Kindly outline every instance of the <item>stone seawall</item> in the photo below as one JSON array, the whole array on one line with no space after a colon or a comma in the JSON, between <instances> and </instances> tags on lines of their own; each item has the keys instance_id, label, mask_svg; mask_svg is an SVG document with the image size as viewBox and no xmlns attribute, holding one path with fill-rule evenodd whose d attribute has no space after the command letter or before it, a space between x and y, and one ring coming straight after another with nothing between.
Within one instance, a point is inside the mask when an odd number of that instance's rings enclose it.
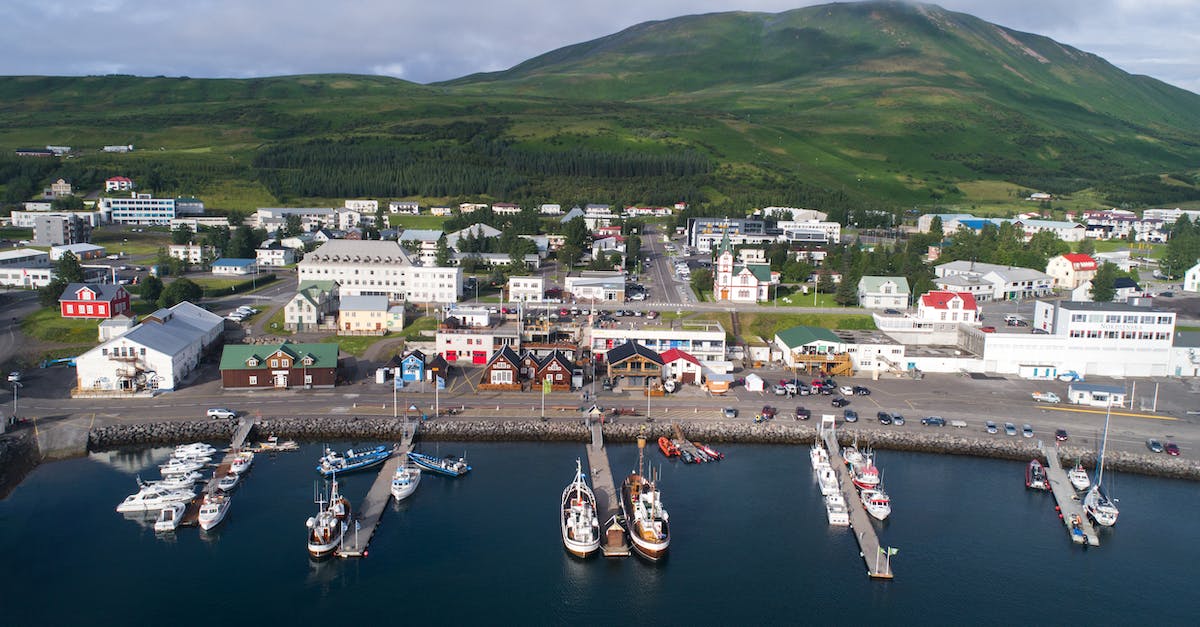
<instances>
[{"instance_id":1,"label":"stone seawall","mask_svg":"<svg viewBox=\"0 0 1200 627\"><path fill-rule=\"evenodd\" d=\"M11 491L38 465L40 458L32 430L23 431L0 436L0 499L6 498Z\"/></svg>"},{"instance_id":2,"label":"stone seawall","mask_svg":"<svg viewBox=\"0 0 1200 627\"><path fill-rule=\"evenodd\" d=\"M859 445L877 449L947 454L1026 461L1041 456L1034 439L971 436L954 429L909 431L866 428L840 433L840 442L850 445L857 434ZM435 441L504 441L589 442L590 434L579 421L497 420L434 420L422 424L420 439ZM250 438L263 438L272 434L285 438L310 441L326 439L397 440L401 437L402 424L392 418L339 416L335 417L267 419L259 422ZM139 444L173 444L199 440L229 440L236 429L237 421L193 421L104 426L89 433L89 449L96 450ZM680 421L681 426L689 439L713 443L812 444L816 434L815 425L775 423L759 424ZM1121 472L1200 481L1200 462L1165 455L1141 454L1113 451L1107 458L1107 469ZM674 436L670 424L624 420L604 425L606 442L632 442L643 431L652 442L662 435ZM1089 469L1094 465L1096 452L1068 445L1060 447L1060 457L1064 464L1079 458Z\"/></svg>"}]
</instances>

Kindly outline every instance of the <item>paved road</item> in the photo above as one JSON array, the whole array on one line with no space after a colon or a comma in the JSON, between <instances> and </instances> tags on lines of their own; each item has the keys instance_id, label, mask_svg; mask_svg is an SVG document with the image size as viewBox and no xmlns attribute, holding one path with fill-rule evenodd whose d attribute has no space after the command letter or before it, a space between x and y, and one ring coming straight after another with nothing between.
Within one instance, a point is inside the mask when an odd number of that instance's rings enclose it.
<instances>
[{"instance_id":1,"label":"paved road","mask_svg":"<svg viewBox=\"0 0 1200 627\"><path fill-rule=\"evenodd\" d=\"M19 328L19 320L40 308L37 298L37 292L31 291L11 291L0 294L0 344L0 365L16 356L22 338Z\"/></svg>"}]
</instances>

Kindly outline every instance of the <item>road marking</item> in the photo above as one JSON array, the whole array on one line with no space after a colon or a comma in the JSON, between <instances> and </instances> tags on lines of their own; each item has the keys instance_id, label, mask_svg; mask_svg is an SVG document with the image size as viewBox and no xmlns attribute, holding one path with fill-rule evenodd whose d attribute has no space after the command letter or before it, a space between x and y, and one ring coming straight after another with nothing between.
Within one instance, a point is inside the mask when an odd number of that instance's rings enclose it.
<instances>
[{"instance_id":1,"label":"road marking","mask_svg":"<svg viewBox=\"0 0 1200 627\"><path fill-rule=\"evenodd\" d=\"M1175 417L1127 412L1111 412L1112 415L1168 421L1178 421L1179 419ZM1080 408L1047 406L1040 405L1042 409L1064 412L1089 413L1092 414L1106 414L1107 412L1099 410L1084 409ZM1039 407L1039 405L1034 405L1034 407Z\"/></svg>"}]
</instances>

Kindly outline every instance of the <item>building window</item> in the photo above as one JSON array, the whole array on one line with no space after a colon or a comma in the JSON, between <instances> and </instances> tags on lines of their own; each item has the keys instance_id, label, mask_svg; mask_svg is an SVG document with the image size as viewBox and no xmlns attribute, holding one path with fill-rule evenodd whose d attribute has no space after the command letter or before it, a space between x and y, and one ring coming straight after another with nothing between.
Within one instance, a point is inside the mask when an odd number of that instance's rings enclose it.
<instances>
[{"instance_id":1,"label":"building window","mask_svg":"<svg viewBox=\"0 0 1200 627\"><path fill-rule=\"evenodd\" d=\"M249 375L248 380L249 385L257 385L258 383L258 377L254 375Z\"/></svg>"},{"instance_id":2,"label":"building window","mask_svg":"<svg viewBox=\"0 0 1200 627\"><path fill-rule=\"evenodd\" d=\"M278 360L276 359L271 359L270 362L270 367L273 368L277 368L278 366Z\"/></svg>"},{"instance_id":3,"label":"building window","mask_svg":"<svg viewBox=\"0 0 1200 627\"><path fill-rule=\"evenodd\" d=\"M304 383L307 384L311 384L313 380L313 375L309 374L305 374L304 377Z\"/></svg>"}]
</instances>

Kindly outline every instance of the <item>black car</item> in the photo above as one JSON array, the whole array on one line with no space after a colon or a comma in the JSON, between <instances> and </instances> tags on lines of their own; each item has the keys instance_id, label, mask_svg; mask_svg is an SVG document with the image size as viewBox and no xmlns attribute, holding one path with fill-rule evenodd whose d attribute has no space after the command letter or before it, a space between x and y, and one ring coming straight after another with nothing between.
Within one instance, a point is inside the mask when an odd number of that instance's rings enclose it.
<instances>
[{"instance_id":1,"label":"black car","mask_svg":"<svg viewBox=\"0 0 1200 627\"><path fill-rule=\"evenodd\" d=\"M803 406L797 406L795 411L794 418L797 420L809 420L811 417L811 411Z\"/></svg>"},{"instance_id":2,"label":"black car","mask_svg":"<svg viewBox=\"0 0 1200 627\"><path fill-rule=\"evenodd\" d=\"M849 423L853 423L858 421L858 415L856 411L849 409L845 409L843 415L845 422Z\"/></svg>"},{"instance_id":3,"label":"black car","mask_svg":"<svg viewBox=\"0 0 1200 627\"><path fill-rule=\"evenodd\" d=\"M853 386L853 392L855 395L868 396L871 394L870 389L864 386L859 386L855 385L857 386Z\"/></svg>"},{"instance_id":4,"label":"black car","mask_svg":"<svg viewBox=\"0 0 1200 627\"><path fill-rule=\"evenodd\" d=\"M877 418L880 424L887 425L892 424L892 417L890 413L886 411L879 411L877 414Z\"/></svg>"},{"instance_id":5,"label":"black car","mask_svg":"<svg viewBox=\"0 0 1200 627\"><path fill-rule=\"evenodd\" d=\"M1056 429L1055 436L1056 441L1067 441L1069 438L1068 432L1064 429Z\"/></svg>"},{"instance_id":6,"label":"black car","mask_svg":"<svg viewBox=\"0 0 1200 627\"><path fill-rule=\"evenodd\" d=\"M844 407L850 403L850 401L843 397L839 396L831 399L831 404L833 407L840 408Z\"/></svg>"},{"instance_id":7,"label":"black car","mask_svg":"<svg viewBox=\"0 0 1200 627\"><path fill-rule=\"evenodd\" d=\"M946 425L946 421L944 418L937 416L929 416L921 419L921 424L927 426L934 426L943 427Z\"/></svg>"}]
</instances>

